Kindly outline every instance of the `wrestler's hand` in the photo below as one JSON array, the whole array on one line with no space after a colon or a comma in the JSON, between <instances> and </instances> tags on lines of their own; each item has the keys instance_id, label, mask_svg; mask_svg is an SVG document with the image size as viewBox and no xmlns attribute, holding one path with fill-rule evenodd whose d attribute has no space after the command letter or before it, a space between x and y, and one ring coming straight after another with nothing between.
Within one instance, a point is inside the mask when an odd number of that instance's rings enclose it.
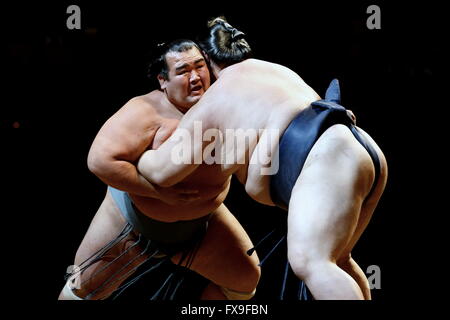
<instances>
[{"instance_id":1,"label":"wrestler's hand","mask_svg":"<svg viewBox=\"0 0 450 320\"><path fill-rule=\"evenodd\" d=\"M183 206L200 199L199 190L194 189L190 188L187 188L180 184L178 184L171 187L163 188L165 187L155 186L155 188L158 194L157 198L167 204L175 206Z\"/></svg>"}]
</instances>

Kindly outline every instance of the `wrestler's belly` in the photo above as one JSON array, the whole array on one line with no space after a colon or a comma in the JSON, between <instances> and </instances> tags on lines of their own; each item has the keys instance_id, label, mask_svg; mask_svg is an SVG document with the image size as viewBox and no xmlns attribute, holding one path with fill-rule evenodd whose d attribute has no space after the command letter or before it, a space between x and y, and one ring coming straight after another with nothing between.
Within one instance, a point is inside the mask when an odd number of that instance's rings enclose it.
<instances>
[{"instance_id":1,"label":"wrestler's belly","mask_svg":"<svg viewBox=\"0 0 450 320\"><path fill-rule=\"evenodd\" d=\"M225 199L229 189L230 176L224 176L220 170L220 166L214 165L201 165L192 175L188 177L181 183L183 188L190 189L194 189L199 191L198 195L199 199L186 204L173 206L166 203L158 199L143 197L130 194L131 199L137 208L143 213L154 219L166 222L172 222L182 220L192 220L207 215L216 209Z\"/></svg>"}]
</instances>

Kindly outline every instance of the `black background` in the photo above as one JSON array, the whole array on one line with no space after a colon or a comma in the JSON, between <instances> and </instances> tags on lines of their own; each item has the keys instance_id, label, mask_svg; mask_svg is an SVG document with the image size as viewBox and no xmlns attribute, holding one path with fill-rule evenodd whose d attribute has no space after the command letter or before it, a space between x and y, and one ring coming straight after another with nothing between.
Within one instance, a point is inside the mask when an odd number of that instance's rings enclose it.
<instances>
[{"instance_id":1,"label":"black background","mask_svg":"<svg viewBox=\"0 0 450 320\"><path fill-rule=\"evenodd\" d=\"M145 73L149 50L155 43L170 39L195 36L209 18L223 13L234 26L245 32L257 58L282 64L294 70L322 96L332 78L337 78L341 81L342 104L356 114L358 125L372 136L385 153L389 167L388 185L371 222L352 255L364 270L371 264L381 267L381 289L371 291L375 300L382 301L430 296L425 289L432 276L426 269L432 254L427 243L434 233L429 224L436 225L435 194L438 187L430 182L431 169L441 167L437 160L437 144L426 135L440 136L442 128L436 125L442 115L443 75L443 8L431 4L398 3L394 5L376 1L341 4L322 2L221 2L147 2L95 3L84 1L65 1L60 3L8 5L2 8L4 39L3 95L0 116L3 148L4 219L7 232L5 251L13 263L3 265L9 275L13 269L11 293L23 297L23 288L31 283L43 293L36 298L55 300L64 283L63 277L66 267L71 264L76 250L105 193L105 186L87 169L86 160L89 147L102 124L131 97L149 92L151 88ZM255 242L283 217L283 211L259 205L248 198L240 185L233 183L232 190L225 203L239 219ZM282 252L270 258L265 266L257 299L277 300L284 261ZM66 9L72 3L81 7L81 30L68 30ZM372 3L381 7L381 30L368 30L366 9Z\"/></svg>"}]
</instances>

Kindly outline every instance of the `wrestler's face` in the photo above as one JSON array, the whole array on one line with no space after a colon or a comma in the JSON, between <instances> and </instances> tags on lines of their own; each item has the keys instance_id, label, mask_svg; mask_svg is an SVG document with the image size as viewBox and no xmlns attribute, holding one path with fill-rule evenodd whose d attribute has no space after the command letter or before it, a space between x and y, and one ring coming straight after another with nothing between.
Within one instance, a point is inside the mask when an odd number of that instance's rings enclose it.
<instances>
[{"instance_id":1,"label":"wrestler's face","mask_svg":"<svg viewBox=\"0 0 450 320\"><path fill-rule=\"evenodd\" d=\"M161 87L165 92L170 102L176 106L180 111L185 112L196 103L210 86L210 74L204 58L197 48L194 47L189 50L182 52L170 52L166 54L166 59L168 70L168 79L164 79L160 76L158 77Z\"/></svg>"}]
</instances>

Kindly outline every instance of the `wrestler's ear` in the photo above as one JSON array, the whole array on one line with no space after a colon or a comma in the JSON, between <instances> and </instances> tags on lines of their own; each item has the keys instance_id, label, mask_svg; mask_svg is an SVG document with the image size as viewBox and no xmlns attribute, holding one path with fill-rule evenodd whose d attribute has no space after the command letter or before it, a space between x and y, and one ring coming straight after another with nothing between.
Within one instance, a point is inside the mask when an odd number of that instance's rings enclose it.
<instances>
[{"instance_id":1,"label":"wrestler's ear","mask_svg":"<svg viewBox=\"0 0 450 320\"><path fill-rule=\"evenodd\" d=\"M203 49L202 52L205 58L209 63L210 61L210 60L208 55Z\"/></svg>"},{"instance_id":2,"label":"wrestler's ear","mask_svg":"<svg viewBox=\"0 0 450 320\"><path fill-rule=\"evenodd\" d=\"M167 86L167 80L160 74L158 74L157 77L158 80L161 88L163 91Z\"/></svg>"}]
</instances>

